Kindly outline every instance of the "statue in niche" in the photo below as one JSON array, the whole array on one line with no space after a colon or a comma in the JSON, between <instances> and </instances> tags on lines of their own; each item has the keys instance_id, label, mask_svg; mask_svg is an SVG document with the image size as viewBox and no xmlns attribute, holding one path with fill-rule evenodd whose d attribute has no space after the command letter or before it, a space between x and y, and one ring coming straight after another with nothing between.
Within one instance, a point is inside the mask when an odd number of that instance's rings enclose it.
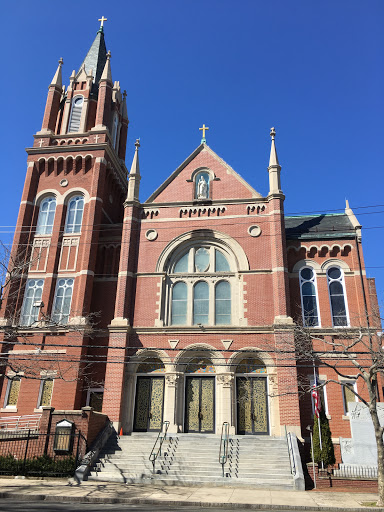
<instances>
[{"instance_id":1,"label":"statue in niche","mask_svg":"<svg viewBox=\"0 0 384 512\"><path fill-rule=\"evenodd\" d=\"M206 181L203 176L200 176L200 178L197 185L197 198L200 199L207 199L208 197L208 186Z\"/></svg>"}]
</instances>

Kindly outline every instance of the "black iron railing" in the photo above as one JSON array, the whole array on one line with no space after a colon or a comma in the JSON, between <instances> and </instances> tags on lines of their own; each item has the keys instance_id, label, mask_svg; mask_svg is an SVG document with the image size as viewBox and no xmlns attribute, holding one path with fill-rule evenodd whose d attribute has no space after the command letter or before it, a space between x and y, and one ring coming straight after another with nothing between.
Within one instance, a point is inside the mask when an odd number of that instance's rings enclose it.
<instances>
[{"instance_id":1,"label":"black iron railing","mask_svg":"<svg viewBox=\"0 0 384 512\"><path fill-rule=\"evenodd\" d=\"M85 454L87 450L87 442L81 432L65 433L60 433L60 442L58 445L57 433L53 432L49 433L36 432L35 428L21 431L12 431L9 436L6 436L4 431L0 437L0 475L52 476L60 477L73 475L75 471L79 461Z\"/></svg>"},{"instance_id":2,"label":"black iron railing","mask_svg":"<svg viewBox=\"0 0 384 512\"><path fill-rule=\"evenodd\" d=\"M166 437L170 422L168 421L164 421L159 432L151 452L149 458L149 459L152 463L153 471L154 474L155 472L155 467L156 461L159 456L161 456L161 451L163 443L166 439Z\"/></svg>"}]
</instances>

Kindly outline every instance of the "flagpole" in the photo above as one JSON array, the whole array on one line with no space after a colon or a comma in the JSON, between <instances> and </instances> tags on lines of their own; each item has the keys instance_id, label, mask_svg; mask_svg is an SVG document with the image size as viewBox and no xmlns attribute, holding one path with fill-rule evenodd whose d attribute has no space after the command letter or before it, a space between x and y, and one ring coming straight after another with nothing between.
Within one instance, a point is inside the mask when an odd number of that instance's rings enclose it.
<instances>
[{"instance_id":1,"label":"flagpole","mask_svg":"<svg viewBox=\"0 0 384 512\"><path fill-rule=\"evenodd\" d=\"M322 438L321 433L320 414L318 417L319 441L319 442L321 453L322 451ZM313 361L313 366L314 382L314 386L317 386L316 370L314 360ZM324 469L324 465L323 460L321 457L322 469ZM318 390L316 390L318 395L318 401L320 397ZM321 405L321 401L320 399L320 403Z\"/></svg>"}]
</instances>

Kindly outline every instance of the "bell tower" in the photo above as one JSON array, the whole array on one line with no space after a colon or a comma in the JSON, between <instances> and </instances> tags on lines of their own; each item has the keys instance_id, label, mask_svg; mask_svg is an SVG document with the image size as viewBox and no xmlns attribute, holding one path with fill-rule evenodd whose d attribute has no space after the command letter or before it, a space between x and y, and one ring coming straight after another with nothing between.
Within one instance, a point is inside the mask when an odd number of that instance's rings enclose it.
<instances>
[{"instance_id":1,"label":"bell tower","mask_svg":"<svg viewBox=\"0 0 384 512\"><path fill-rule=\"evenodd\" d=\"M127 169L124 162L128 129L126 93L122 93L119 81L112 81L111 54L106 48L102 18L101 25L91 46L78 71L72 70L67 87L63 84L64 62L61 58L49 86L41 129L35 134L33 146L27 149L27 172L12 250L13 256L20 255L28 247L23 259L31 261L9 296L4 298L0 312L0 323L24 325L30 330L37 326L44 331L44 343L48 348L52 329L59 328L63 334L69 333L70 352L74 360L81 361L88 352L86 336L72 326L87 324L91 312L95 311L92 297L110 295L111 303L114 302L113 287L101 282L95 283L95 277L103 264L100 260L106 256L99 248L108 239L120 240L125 200L127 196ZM72 383L59 382L72 403L67 402L66 407L79 408L84 397L81 381L73 379ZM32 283L39 283L39 301L32 302L26 315L26 293ZM68 294L67 306L59 300L63 292ZM113 259L118 267L119 253L117 249ZM102 321L106 326L113 317L113 310L110 317ZM35 331L34 340L41 335ZM59 325L54 325L55 318Z\"/></svg>"}]
</instances>

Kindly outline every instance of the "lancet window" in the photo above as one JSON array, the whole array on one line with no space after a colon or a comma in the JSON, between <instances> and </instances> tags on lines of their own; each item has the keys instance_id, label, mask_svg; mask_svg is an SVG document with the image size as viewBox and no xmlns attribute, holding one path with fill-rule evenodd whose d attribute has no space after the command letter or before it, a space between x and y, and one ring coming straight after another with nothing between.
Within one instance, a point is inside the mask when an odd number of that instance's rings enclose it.
<instances>
[{"instance_id":1,"label":"lancet window","mask_svg":"<svg viewBox=\"0 0 384 512\"><path fill-rule=\"evenodd\" d=\"M333 325L335 327L341 327L349 325L345 287L344 277L342 269L336 266L331 266L327 272L328 286Z\"/></svg>"},{"instance_id":2,"label":"lancet window","mask_svg":"<svg viewBox=\"0 0 384 512\"><path fill-rule=\"evenodd\" d=\"M67 213L65 227L65 233L80 233L82 224L84 205L84 196L74 196L69 200L67 208Z\"/></svg>"},{"instance_id":3,"label":"lancet window","mask_svg":"<svg viewBox=\"0 0 384 512\"><path fill-rule=\"evenodd\" d=\"M302 307L303 322L305 326L312 327L319 326L320 322L317 291L316 275L314 271L311 267L305 267L300 270L299 276L300 282L301 299Z\"/></svg>"},{"instance_id":4,"label":"lancet window","mask_svg":"<svg viewBox=\"0 0 384 512\"><path fill-rule=\"evenodd\" d=\"M56 201L55 197L51 196L45 198L40 205L38 219L36 229L36 234L43 235L50 235L52 232L55 214L56 206Z\"/></svg>"}]
</instances>

